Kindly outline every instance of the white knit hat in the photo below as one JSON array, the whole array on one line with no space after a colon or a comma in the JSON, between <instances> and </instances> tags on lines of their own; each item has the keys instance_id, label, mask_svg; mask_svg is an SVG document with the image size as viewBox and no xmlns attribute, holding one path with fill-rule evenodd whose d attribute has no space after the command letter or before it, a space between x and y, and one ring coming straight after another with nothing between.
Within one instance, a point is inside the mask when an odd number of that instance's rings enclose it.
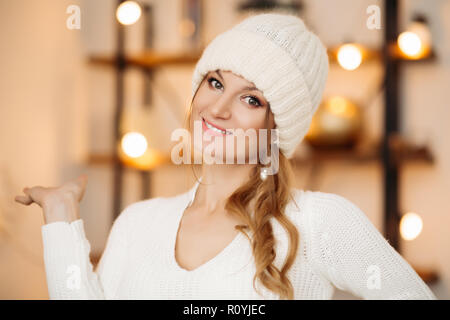
<instances>
[{"instance_id":1,"label":"white knit hat","mask_svg":"<svg viewBox=\"0 0 450 320\"><path fill-rule=\"evenodd\" d=\"M287 14L265 13L251 16L213 39L204 50L201 57L197 63L192 78L192 97L206 74L217 69L230 71L253 83L263 94L265 98L270 104L279 136L279 147L281 151L287 158L291 158L297 146L301 142L308 131L313 116L319 105L328 75L329 65L326 48L317 36L310 31L299 17Z\"/></svg>"}]
</instances>

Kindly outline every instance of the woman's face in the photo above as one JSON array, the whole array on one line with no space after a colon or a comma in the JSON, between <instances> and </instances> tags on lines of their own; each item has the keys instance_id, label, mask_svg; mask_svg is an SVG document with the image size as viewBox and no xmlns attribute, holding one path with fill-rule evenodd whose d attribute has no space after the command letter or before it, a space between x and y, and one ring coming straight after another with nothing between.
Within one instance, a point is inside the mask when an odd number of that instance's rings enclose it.
<instances>
[{"instance_id":1,"label":"woman's face","mask_svg":"<svg viewBox=\"0 0 450 320\"><path fill-rule=\"evenodd\" d=\"M270 105L264 97L261 91L256 88L253 83L229 71L215 70L207 74L200 85L192 103L191 126L193 131L195 121L201 129L202 135L197 138L194 132L194 148L203 154L208 147L208 153L216 159L220 158L225 163L227 157L237 163L238 156L245 159L245 163L249 163L249 159L254 159L258 153L260 129L275 129L273 114L270 109ZM263 143L261 146L265 151L270 141L270 132L267 132L267 143ZM221 139L223 147L216 150L217 139ZM224 129L228 131L240 129L228 135L219 129ZM256 139L251 138L252 132L256 135ZM256 145L250 143L250 140L255 141ZM199 140L201 140L201 149L199 145ZM217 128L211 130L211 126ZM235 142L230 141L231 137ZM244 147L240 146L242 142Z\"/></svg>"}]
</instances>

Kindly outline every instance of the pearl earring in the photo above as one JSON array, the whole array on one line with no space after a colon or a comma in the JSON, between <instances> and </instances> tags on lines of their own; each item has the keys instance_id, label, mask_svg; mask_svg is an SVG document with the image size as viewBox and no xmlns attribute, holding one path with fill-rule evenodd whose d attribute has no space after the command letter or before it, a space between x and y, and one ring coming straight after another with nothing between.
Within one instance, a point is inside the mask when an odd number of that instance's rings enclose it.
<instances>
[{"instance_id":1,"label":"pearl earring","mask_svg":"<svg viewBox=\"0 0 450 320\"><path fill-rule=\"evenodd\" d=\"M261 168L260 175L261 180L264 180L262 181L266 180L268 173L268 169L266 168Z\"/></svg>"}]
</instances>

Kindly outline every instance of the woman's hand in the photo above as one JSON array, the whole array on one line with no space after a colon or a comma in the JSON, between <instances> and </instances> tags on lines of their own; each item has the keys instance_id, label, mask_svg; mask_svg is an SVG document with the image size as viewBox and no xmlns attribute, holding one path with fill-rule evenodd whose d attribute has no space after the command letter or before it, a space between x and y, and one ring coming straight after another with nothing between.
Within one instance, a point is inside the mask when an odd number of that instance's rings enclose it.
<instances>
[{"instance_id":1,"label":"woman's hand","mask_svg":"<svg viewBox=\"0 0 450 320\"><path fill-rule=\"evenodd\" d=\"M65 183L59 187L46 187L38 186L22 189L26 196L16 196L15 201L28 206L33 203L37 203L43 210L45 222L47 224L52 222L61 221L71 222L79 219L79 203L82 199L84 195L87 183L87 175L83 174L76 179Z\"/></svg>"}]
</instances>

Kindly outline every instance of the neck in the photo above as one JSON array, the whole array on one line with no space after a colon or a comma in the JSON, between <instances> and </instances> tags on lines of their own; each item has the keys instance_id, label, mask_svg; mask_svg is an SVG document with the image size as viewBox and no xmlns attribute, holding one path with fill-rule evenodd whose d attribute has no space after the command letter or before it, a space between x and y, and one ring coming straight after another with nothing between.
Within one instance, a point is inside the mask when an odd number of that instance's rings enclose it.
<instances>
[{"instance_id":1,"label":"neck","mask_svg":"<svg viewBox=\"0 0 450 320\"><path fill-rule=\"evenodd\" d=\"M197 189L194 201L193 201L192 206L200 209L207 214L212 214L215 212L224 212L225 201L235 190L248 180L252 169L254 168L255 164L217 164L209 165L203 164L202 169L202 180Z\"/></svg>"}]
</instances>

